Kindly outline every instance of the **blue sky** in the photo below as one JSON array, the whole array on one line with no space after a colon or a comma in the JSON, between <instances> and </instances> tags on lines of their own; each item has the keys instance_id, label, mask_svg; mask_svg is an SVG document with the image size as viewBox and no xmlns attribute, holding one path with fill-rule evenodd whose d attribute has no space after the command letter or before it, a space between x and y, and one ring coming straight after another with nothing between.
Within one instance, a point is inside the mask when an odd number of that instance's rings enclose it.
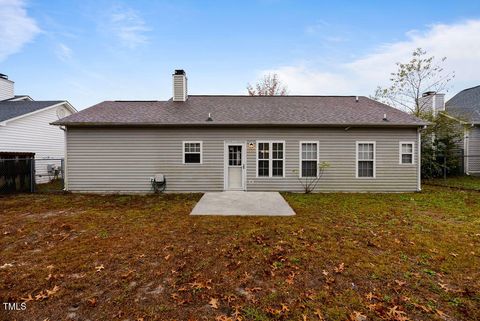
<instances>
[{"instance_id":1,"label":"blue sky","mask_svg":"<svg viewBox=\"0 0 480 321\"><path fill-rule=\"evenodd\" d=\"M456 79L449 93L480 84L480 1L335 1L296 1L278 0L232 1L45 1L0 0L0 72L8 75L15 83L17 94L30 94L35 99L68 99L78 110L104 100L127 99L161 100L171 98L171 72L179 67L186 70L189 80L189 92L193 94L244 94L247 83L253 82L266 72L276 72L289 88L290 94L338 94L367 95L372 94L376 86L385 84L397 61L405 61L413 49L421 45L437 57L447 56L446 70L456 70Z\"/></svg>"}]
</instances>

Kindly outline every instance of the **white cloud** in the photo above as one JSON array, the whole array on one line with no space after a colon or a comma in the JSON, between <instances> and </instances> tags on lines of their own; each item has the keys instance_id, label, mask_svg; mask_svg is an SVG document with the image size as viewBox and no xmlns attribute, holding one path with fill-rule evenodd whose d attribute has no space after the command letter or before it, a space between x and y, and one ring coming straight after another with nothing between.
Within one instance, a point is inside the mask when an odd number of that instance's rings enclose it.
<instances>
[{"instance_id":1,"label":"white cloud","mask_svg":"<svg viewBox=\"0 0 480 321\"><path fill-rule=\"evenodd\" d=\"M406 33L406 40L398 42L383 44L377 47L373 52L353 61L341 63L328 69L320 69L307 62L300 64L288 66L281 66L260 72L276 72L283 81L288 85L291 94L356 94L365 95L372 94L377 85L387 85L390 73L396 70L395 63L409 60L414 49L420 47L427 50L428 54L438 58L447 57L445 64L446 71L455 71L456 76L450 93L454 93L466 87L480 84L480 20L470 20L454 24L437 24L429 26L426 31L410 31Z\"/></svg>"},{"instance_id":2,"label":"white cloud","mask_svg":"<svg viewBox=\"0 0 480 321\"><path fill-rule=\"evenodd\" d=\"M62 43L59 43L56 48L55 53L58 58L63 61L67 61L71 59L72 57L73 52L71 48L66 45Z\"/></svg>"},{"instance_id":3,"label":"white cloud","mask_svg":"<svg viewBox=\"0 0 480 321\"><path fill-rule=\"evenodd\" d=\"M150 30L141 16L133 9L123 6L118 6L109 14L110 29L120 41L122 45L132 49L144 44L148 43L148 38L146 34Z\"/></svg>"},{"instance_id":4,"label":"white cloud","mask_svg":"<svg viewBox=\"0 0 480 321\"><path fill-rule=\"evenodd\" d=\"M21 50L24 45L32 40L40 31L40 29L34 19L28 16L28 14L26 10L24 1L20 0L0 0L0 62L9 56Z\"/></svg>"}]
</instances>

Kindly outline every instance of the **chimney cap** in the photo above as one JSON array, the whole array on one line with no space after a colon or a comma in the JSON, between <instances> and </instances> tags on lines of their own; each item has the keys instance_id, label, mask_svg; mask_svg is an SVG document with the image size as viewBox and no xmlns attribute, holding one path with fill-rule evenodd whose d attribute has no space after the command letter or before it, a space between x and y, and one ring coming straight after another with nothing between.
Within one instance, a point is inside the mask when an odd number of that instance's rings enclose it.
<instances>
[{"instance_id":1,"label":"chimney cap","mask_svg":"<svg viewBox=\"0 0 480 321\"><path fill-rule=\"evenodd\" d=\"M422 93L422 97L431 96L429 95L434 95L437 93L434 91L429 91Z\"/></svg>"},{"instance_id":2,"label":"chimney cap","mask_svg":"<svg viewBox=\"0 0 480 321\"><path fill-rule=\"evenodd\" d=\"M8 76L6 74L0 73L0 78L7 79L8 79Z\"/></svg>"},{"instance_id":3,"label":"chimney cap","mask_svg":"<svg viewBox=\"0 0 480 321\"><path fill-rule=\"evenodd\" d=\"M185 71L182 69L176 69L174 73L174 75L186 75Z\"/></svg>"}]
</instances>

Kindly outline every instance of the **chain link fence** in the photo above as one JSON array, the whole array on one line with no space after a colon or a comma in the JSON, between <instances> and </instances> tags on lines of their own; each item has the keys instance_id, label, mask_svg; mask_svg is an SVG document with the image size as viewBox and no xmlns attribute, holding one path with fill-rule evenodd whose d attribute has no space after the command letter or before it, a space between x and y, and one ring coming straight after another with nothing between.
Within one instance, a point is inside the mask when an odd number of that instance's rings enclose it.
<instances>
[{"instance_id":1,"label":"chain link fence","mask_svg":"<svg viewBox=\"0 0 480 321\"><path fill-rule=\"evenodd\" d=\"M449 177L457 176L461 176L466 174L473 175L480 175L480 155L464 155L462 152L457 155L448 156L442 155L437 155L436 160L435 168L430 167L428 170L432 174L432 178L436 177L445 179Z\"/></svg>"},{"instance_id":2,"label":"chain link fence","mask_svg":"<svg viewBox=\"0 0 480 321\"><path fill-rule=\"evenodd\" d=\"M35 159L35 188L35 192L59 192L63 191L64 187L64 158L49 158L47 159Z\"/></svg>"}]
</instances>

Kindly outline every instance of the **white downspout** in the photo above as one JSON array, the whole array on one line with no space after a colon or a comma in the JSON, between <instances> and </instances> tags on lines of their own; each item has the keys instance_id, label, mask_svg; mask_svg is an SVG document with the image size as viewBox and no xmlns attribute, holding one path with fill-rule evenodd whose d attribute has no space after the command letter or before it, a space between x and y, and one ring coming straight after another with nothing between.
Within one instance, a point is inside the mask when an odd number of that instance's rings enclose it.
<instances>
[{"instance_id":1,"label":"white downspout","mask_svg":"<svg viewBox=\"0 0 480 321\"><path fill-rule=\"evenodd\" d=\"M67 129L68 129L65 125L64 134L64 174L64 191L68 191L68 180L67 159L68 152L67 147Z\"/></svg>"},{"instance_id":2,"label":"white downspout","mask_svg":"<svg viewBox=\"0 0 480 321\"><path fill-rule=\"evenodd\" d=\"M466 125L464 128L464 160L463 158L464 166L464 172L466 175L470 175L469 172L469 129Z\"/></svg>"},{"instance_id":3,"label":"white downspout","mask_svg":"<svg viewBox=\"0 0 480 321\"><path fill-rule=\"evenodd\" d=\"M421 190L421 127L418 127L417 130L417 191L420 192Z\"/></svg>"}]
</instances>

